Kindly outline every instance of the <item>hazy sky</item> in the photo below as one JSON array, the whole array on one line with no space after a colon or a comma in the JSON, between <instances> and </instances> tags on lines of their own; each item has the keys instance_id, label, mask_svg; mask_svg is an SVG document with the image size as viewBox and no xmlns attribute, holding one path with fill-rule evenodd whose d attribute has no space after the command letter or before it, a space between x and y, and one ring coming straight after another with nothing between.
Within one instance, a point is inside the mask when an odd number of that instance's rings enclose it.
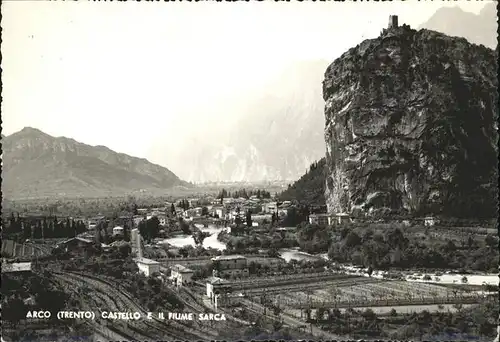
<instances>
[{"instance_id":1,"label":"hazy sky","mask_svg":"<svg viewBox=\"0 0 500 342\"><path fill-rule=\"evenodd\" d=\"M477 1L461 1L454 3L412 1L384 3L291 2L287 3L264 2L222 3L155 3L135 2L117 3L26 1L2 2L3 104L2 108L3 134L8 135L29 125L55 136L66 136L91 145L104 145L115 150L161 163L163 152L154 146L157 141L167 139L174 148L183 142L186 130L210 133L211 127L238 115L227 108L228 101L246 93L258 91L260 85L280 72L283 68L300 60L324 59L331 61L364 39L376 37L387 24L389 14L398 14L400 22L415 27L427 20L440 6L458 6L467 11L478 13L485 3Z\"/></svg>"}]
</instances>

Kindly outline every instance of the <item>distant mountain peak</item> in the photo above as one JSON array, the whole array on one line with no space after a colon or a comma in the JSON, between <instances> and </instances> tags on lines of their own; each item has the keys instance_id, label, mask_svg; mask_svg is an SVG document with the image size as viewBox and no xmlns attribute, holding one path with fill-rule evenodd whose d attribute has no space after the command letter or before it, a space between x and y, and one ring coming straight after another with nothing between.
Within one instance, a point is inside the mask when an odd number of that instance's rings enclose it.
<instances>
[{"instance_id":1,"label":"distant mountain peak","mask_svg":"<svg viewBox=\"0 0 500 342\"><path fill-rule=\"evenodd\" d=\"M2 189L6 198L33 198L59 195L81 197L90 196L94 197L120 195L136 192L160 193L175 186L182 186L187 184L166 168L152 163L143 158L137 158L122 153L118 153L104 146L90 146L65 137L53 137L36 128L26 127L20 131L3 138L2 144L3 152L3 180Z\"/></svg>"},{"instance_id":2,"label":"distant mountain peak","mask_svg":"<svg viewBox=\"0 0 500 342\"><path fill-rule=\"evenodd\" d=\"M47 135L49 135L43 132L39 129L33 127L27 126L25 127L16 133L30 134L34 134ZM16 134L15 132L14 134Z\"/></svg>"},{"instance_id":3,"label":"distant mountain peak","mask_svg":"<svg viewBox=\"0 0 500 342\"><path fill-rule=\"evenodd\" d=\"M423 28L444 33L449 36L460 37L466 38L470 43L484 45L494 50L497 45L497 19L496 2L492 2L485 5L481 10L479 14L468 12L457 6L449 7L440 7L426 22L419 26L419 29Z\"/></svg>"}]
</instances>

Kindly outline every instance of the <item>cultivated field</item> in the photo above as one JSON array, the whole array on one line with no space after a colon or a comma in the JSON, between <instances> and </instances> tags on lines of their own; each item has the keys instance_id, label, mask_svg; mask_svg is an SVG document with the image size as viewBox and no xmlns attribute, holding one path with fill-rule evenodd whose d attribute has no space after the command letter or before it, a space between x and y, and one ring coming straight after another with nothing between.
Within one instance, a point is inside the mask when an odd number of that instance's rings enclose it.
<instances>
[{"instance_id":1,"label":"cultivated field","mask_svg":"<svg viewBox=\"0 0 500 342\"><path fill-rule=\"evenodd\" d=\"M288 306L295 306L310 303L335 302L354 302L365 301L388 300L398 300L405 301L429 299L450 298L458 296L463 297L475 296L475 292L455 290L441 286L424 283L417 283L402 281L386 281L382 282L377 282L363 283L344 287L340 286L325 286L321 289L282 293L274 300L281 305Z\"/></svg>"},{"instance_id":2,"label":"cultivated field","mask_svg":"<svg viewBox=\"0 0 500 342\"><path fill-rule=\"evenodd\" d=\"M17 243L11 240L2 240L2 248L1 250L4 255L11 257L23 259L28 259L45 256L49 254L51 249L50 246L42 245L37 245L26 243L23 244Z\"/></svg>"}]
</instances>

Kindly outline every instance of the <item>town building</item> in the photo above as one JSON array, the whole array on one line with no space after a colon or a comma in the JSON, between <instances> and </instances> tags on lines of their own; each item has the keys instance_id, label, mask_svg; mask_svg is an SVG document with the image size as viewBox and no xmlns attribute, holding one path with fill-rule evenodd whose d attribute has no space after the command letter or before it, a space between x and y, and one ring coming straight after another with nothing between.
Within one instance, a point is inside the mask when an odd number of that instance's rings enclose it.
<instances>
[{"instance_id":1,"label":"town building","mask_svg":"<svg viewBox=\"0 0 500 342\"><path fill-rule=\"evenodd\" d=\"M276 228L276 231L284 235L285 238L294 238L296 235L297 228L295 227L279 227L281 228Z\"/></svg>"},{"instance_id":2,"label":"town building","mask_svg":"<svg viewBox=\"0 0 500 342\"><path fill-rule=\"evenodd\" d=\"M178 264L172 266L170 279L173 281L175 285L180 286L190 284L192 281L192 277L194 273L194 271L182 265Z\"/></svg>"},{"instance_id":3,"label":"town building","mask_svg":"<svg viewBox=\"0 0 500 342\"><path fill-rule=\"evenodd\" d=\"M309 217L309 223L312 224L316 224L320 226L327 226L330 224L331 220L329 215L327 214L310 214Z\"/></svg>"},{"instance_id":4,"label":"town building","mask_svg":"<svg viewBox=\"0 0 500 342\"><path fill-rule=\"evenodd\" d=\"M9 263L8 263L2 262L1 271L1 273L15 273L22 274L26 273L27 274L32 272L32 263L30 262Z\"/></svg>"},{"instance_id":5,"label":"town building","mask_svg":"<svg viewBox=\"0 0 500 342\"><path fill-rule=\"evenodd\" d=\"M246 277L249 275L248 264L247 258L243 256L239 255L226 255L222 256L218 256L212 259L213 269L213 276L218 277L226 278L231 277Z\"/></svg>"},{"instance_id":6,"label":"town building","mask_svg":"<svg viewBox=\"0 0 500 342\"><path fill-rule=\"evenodd\" d=\"M57 247L62 249L67 252L74 251L82 251L90 247L94 243L93 240L88 239L80 237L75 237L64 241L57 244Z\"/></svg>"},{"instance_id":7,"label":"town building","mask_svg":"<svg viewBox=\"0 0 500 342\"><path fill-rule=\"evenodd\" d=\"M197 206L200 200L199 198L191 198L193 199L189 199L188 202L190 207L194 207Z\"/></svg>"},{"instance_id":8,"label":"town building","mask_svg":"<svg viewBox=\"0 0 500 342\"><path fill-rule=\"evenodd\" d=\"M116 235L123 236L124 234L124 228L119 226L113 228L113 236L118 236Z\"/></svg>"},{"instance_id":9,"label":"town building","mask_svg":"<svg viewBox=\"0 0 500 342\"><path fill-rule=\"evenodd\" d=\"M425 217L424 220L424 226L430 227L433 226L438 223L438 220L436 218L432 217Z\"/></svg>"},{"instance_id":10,"label":"town building","mask_svg":"<svg viewBox=\"0 0 500 342\"><path fill-rule=\"evenodd\" d=\"M221 219L225 219L226 217L227 211L226 209L222 207L217 207L219 208L215 208L214 212L217 217Z\"/></svg>"},{"instance_id":11,"label":"town building","mask_svg":"<svg viewBox=\"0 0 500 342\"><path fill-rule=\"evenodd\" d=\"M261 257L259 258L254 258L253 261L263 266L267 266L271 272L275 272L279 270L280 267L286 264L286 262L284 259L277 257Z\"/></svg>"},{"instance_id":12,"label":"town building","mask_svg":"<svg viewBox=\"0 0 500 342\"><path fill-rule=\"evenodd\" d=\"M229 292L229 291L231 287L227 281L221 278L217 277L208 277L207 280L206 287L206 291L207 297L213 299L215 295L219 294L223 292Z\"/></svg>"},{"instance_id":13,"label":"town building","mask_svg":"<svg viewBox=\"0 0 500 342\"><path fill-rule=\"evenodd\" d=\"M272 220L272 214L252 214L251 217L253 222L256 222L260 224L265 223L270 223Z\"/></svg>"},{"instance_id":14,"label":"town building","mask_svg":"<svg viewBox=\"0 0 500 342\"><path fill-rule=\"evenodd\" d=\"M143 274L147 277L151 276L153 273L161 271L160 270L160 263L157 261L150 259L149 259L142 257L136 257L135 261L139 269L139 272Z\"/></svg>"},{"instance_id":15,"label":"town building","mask_svg":"<svg viewBox=\"0 0 500 342\"><path fill-rule=\"evenodd\" d=\"M210 299L212 306L213 304L216 311L218 307L228 307L235 306L239 305L242 298L242 294L232 293L232 287L226 280L216 277L212 277L208 279L207 286L207 295Z\"/></svg>"},{"instance_id":16,"label":"town building","mask_svg":"<svg viewBox=\"0 0 500 342\"><path fill-rule=\"evenodd\" d=\"M140 222L144 220L144 216L142 215L138 215L134 216L132 220L133 220L133 223L136 228L138 226Z\"/></svg>"},{"instance_id":17,"label":"town building","mask_svg":"<svg viewBox=\"0 0 500 342\"><path fill-rule=\"evenodd\" d=\"M277 202L271 202L264 204L263 209L264 212L267 213L273 213L277 211Z\"/></svg>"}]
</instances>

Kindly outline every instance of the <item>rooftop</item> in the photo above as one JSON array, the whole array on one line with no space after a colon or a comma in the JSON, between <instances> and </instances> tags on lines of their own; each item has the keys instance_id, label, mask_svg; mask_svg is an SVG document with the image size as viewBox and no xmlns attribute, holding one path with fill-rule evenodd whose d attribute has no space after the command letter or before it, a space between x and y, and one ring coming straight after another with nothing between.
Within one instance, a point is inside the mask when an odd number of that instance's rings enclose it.
<instances>
[{"instance_id":1,"label":"rooftop","mask_svg":"<svg viewBox=\"0 0 500 342\"><path fill-rule=\"evenodd\" d=\"M90 243L94 242L92 240L80 237L73 237L75 238L71 238L62 242L61 243L61 244L65 244L69 242L74 240L81 241L86 243Z\"/></svg>"},{"instance_id":2,"label":"rooftop","mask_svg":"<svg viewBox=\"0 0 500 342\"><path fill-rule=\"evenodd\" d=\"M178 264L175 265L171 268L174 270L175 270L180 273L193 273L194 271L182 265Z\"/></svg>"},{"instance_id":3,"label":"rooftop","mask_svg":"<svg viewBox=\"0 0 500 342\"><path fill-rule=\"evenodd\" d=\"M217 277L209 277L208 279L207 277L207 282L211 284L218 284L227 283L227 281L221 278Z\"/></svg>"},{"instance_id":4,"label":"rooftop","mask_svg":"<svg viewBox=\"0 0 500 342\"><path fill-rule=\"evenodd\" d=\"M155 260L149 259L142 257L138 257L134 259L134 260L139 263L151 265L155 265L160 264L159 262Z\"/></svg>"},{"instance_id":5,"label":"rooftop","mask_svg":"<svg viewBox=\"0 0 500 342\"><path fill-rule=\"evenodd\" d=\"M2 273L18 272L22 272L31 271L31 262L22 262L20 263L2 263Z\"/></svg>"}]
</instances>

